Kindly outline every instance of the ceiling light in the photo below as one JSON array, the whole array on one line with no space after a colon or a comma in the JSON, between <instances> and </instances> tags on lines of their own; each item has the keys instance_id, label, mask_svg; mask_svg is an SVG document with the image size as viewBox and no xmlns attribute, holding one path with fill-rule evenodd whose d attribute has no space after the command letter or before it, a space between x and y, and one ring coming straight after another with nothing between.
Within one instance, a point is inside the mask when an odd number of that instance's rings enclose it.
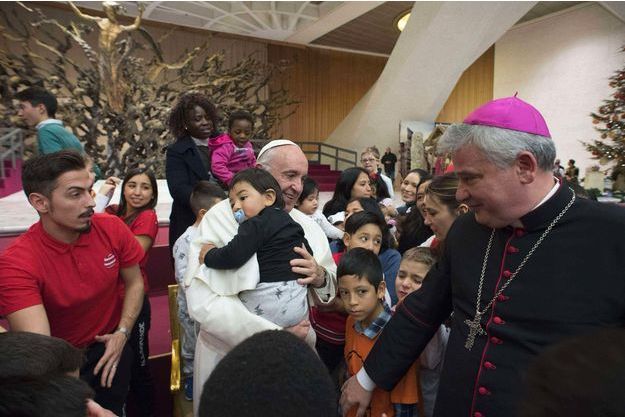
<instances>
[{"instance_id":1,"label":"ceiling light","mask_svg":"<svg viewBox=\"0 0 625 417\"><path fill-rule=\"evenodd\" d=\"M403 31L410 17L410 11L407 11L403 13L397 18L395 25L400 32Z\"/></svg>"}]
</instances>

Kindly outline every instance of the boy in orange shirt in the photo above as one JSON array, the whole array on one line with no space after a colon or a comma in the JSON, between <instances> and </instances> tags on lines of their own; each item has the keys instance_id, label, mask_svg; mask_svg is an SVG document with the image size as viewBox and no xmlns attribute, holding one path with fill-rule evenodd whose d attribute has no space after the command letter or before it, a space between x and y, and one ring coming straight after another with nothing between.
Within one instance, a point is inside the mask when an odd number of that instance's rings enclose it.
<instances>
[{"instance_id":1,"label":"boy in orange shirt","mask_svg":"<svg viewBox=\"0 0 625 417\"><path fill-rule=\"evenodd\" d=\"M419 366L420 400L420 417L432 417L440 380L440 374L442 369L444 355L449 337L450 329L442 323L418 359ZM403 255L396 279L396 292L400 303L410 294L420 289L427 274L436 261L431 249L426 247L415 247L406 251Z\"/></svg>"},{"instance_id":2,"label":"boy in orange shirt","mask_svg":"<svg viewBox=\"0 0 625 417\"><path fill-rule=\"evenodd\" d=\"M384 301L386 287L383 278L382 268L377 256L371 251L361 248L354 248L343 255L337 269L339 295L349 316L346 325L345 357L349 376L355 375L362 367L365 360L381 331L390 319L392 314L390 308ZM384 412L387 417L400 416L416 416L418 399L417 374L417 364L414 363L404 377L391 392L376 388L374 392L366 416L381 416ZM355 417L357 409L355 407L347 412L347 417Z\"/></svg>"}]
</instances>

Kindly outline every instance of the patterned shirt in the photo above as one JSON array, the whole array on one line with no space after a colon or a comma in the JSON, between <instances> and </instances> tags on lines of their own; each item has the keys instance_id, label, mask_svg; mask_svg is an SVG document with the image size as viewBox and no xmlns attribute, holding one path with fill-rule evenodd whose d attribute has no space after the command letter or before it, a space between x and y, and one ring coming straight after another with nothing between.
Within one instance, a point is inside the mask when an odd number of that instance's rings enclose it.
<instances>
[{"instance_id":1,"label":"patterned shirt","mask_svg":"<svg viewBox=\"0 0 625 417\"><path fill-rule=\"evenodd\" d=\"M363 329L362 325L360 321L356 321L353 326L355 331L365 336L370 339L375 339L380 333L391 318L393 313L387 302L383 302L383 311L373 320L369 326ZM408 404L394 403L393 406L395 413L395 417L416 417L418 414L416 404Z\"/></svg>"}]
</instances>

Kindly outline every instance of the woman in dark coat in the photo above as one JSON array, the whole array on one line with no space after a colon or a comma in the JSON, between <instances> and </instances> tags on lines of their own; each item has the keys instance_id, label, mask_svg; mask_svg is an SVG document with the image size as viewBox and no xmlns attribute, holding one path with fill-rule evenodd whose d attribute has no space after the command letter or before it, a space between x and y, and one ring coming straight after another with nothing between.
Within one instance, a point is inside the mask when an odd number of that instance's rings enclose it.
<instances>
[{"instance_id":1,"label":"woman in dark coat","mask_svg":"<svg viewBox=\"0 0 625 417\"><path fill-rule=\"evenodd\" d=\"M214 106L205 95L195 92L190 92L182 95L172 109L168 121L169 129L177 140L167 148L166 161L166 176L169 191L173 199L170 217L169 238L170 251L179 236L190 226L194 223L196 215L191 209L189 200L193 187L201 180L216 180L212 177L210 164L211 158L207 140L215 135L218 122L217 112Z\"/></svg>"}]
</instances>

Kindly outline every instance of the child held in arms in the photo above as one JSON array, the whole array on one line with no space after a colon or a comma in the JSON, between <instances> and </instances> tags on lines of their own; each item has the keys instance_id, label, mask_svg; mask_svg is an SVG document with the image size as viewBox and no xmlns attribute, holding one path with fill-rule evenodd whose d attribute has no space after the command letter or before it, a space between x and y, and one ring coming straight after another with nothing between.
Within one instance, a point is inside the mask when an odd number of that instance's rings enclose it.
<instances>
[{"instance_id":1,"label":"child held in arms","mask_svg":"<svg viewBox=\"0 0 625 417\"><path fill-rule=\"evenodd\" d=\"M322 213L318 210L319 192L319 187L315 180L309 177L305 177L303 183L303 189L296 205L296 208L314 220L322 229L329 239L342 239L344 232L331 224Z\"/></svg>"},{"instance_id":2,"label":"child held in arms","mask_svg":"<svg viewBox=\"0 0 625 417\"><path fill-rule=\"evenodd\" d=\"M183 387L185 399L191 401L193 397L193 376L195 349L197 338L196 322L189 316L187 305L184 282L184 277L187 269L190 244L197 236L200 223L207 211L216 204L225 198L225 193L218 185L202 180L197 183L191 194L190 205L196 216L196 220L176 241L173 248L173 253L175 273L175 278L178 284L177 300L178 304L178 316L183 332L181 354L183 361L182 365Z\"/></svg>"},{"instance_id":3,"label":"child held in arms","mask_svg":"<svg viewBox=\"0 0 625 417\"><path fill-rule=\"evenodd\" d=\"M428 417L432 416L440 379L440 375L443 364L443 358L449 337L450 329L442 324L419 357L419 379L422 397L423 411L421 415ZM399 302L395 308L400 308L402 302L408 295L420 289L426 276L436 260L429 247L417 247L407 250L403 255L395 284Z\"/></svg>"},{"instance_id":4,"label":"child held in arms","mask_svg":"<svg viewBox=\"0 0 625 417\"><path fill-rule=\"evenodd\" d=\"M253 132L254 120L250 113L243 111L236 111L230 115L228 123L228 132L214 138L209 139L208 145L212 151L211 158L211 171L225 187L229 186L235 174L247 168L253 168L256 164L256 160L250 140Z\"/></svg>"},{"instance_id":5,"label":"child held in arms","mask_svg":"<svg viewBox=\"0 0 625 417\"><path fill-rule=\"evenodd\" d=\"M284 202L279 184L268 171L257 168L252 168L239 172L232 180L229 195L230 202L235 218L240 225L236 236L224 247L218 248L212 243L204 244L198 259L208 267L216 269L231 269L240 268L256 253L261 277L256 288L239 293L239 297L244 305L253 313L283 327L295 326L307 317L308 311L307 288L297 283L301 276L292 272L290 261L300 256L292 249L304 245L309 253L313 253L305 237L302 227L294 221L284 209ZM314 333L309 327L307 341L314 344Z\"/></svg>"},{"instance_id":6,"label":"child held in arms","mask_svg":"<svg viewBox=\"0 0 625 417\"><path fill-rule=\"evenodd\" d=\"M384 302L386 288L379 259L374 252L363 248L354 248L343 255L337 269L339 295L349 316L346 325L346 333L344 353L347 366L348 376L353 376L361 369L366 358L382 330L391 317L392 313L389 306ZM373 392L370 407L370 416L416 416L418 397L417 374L417 366L415 362L393 390L389 392L377 387ZM349 410L343 410L345 415L349 417L355 416L358 408L354 407Z\"/></svg>"}]
</instances>

